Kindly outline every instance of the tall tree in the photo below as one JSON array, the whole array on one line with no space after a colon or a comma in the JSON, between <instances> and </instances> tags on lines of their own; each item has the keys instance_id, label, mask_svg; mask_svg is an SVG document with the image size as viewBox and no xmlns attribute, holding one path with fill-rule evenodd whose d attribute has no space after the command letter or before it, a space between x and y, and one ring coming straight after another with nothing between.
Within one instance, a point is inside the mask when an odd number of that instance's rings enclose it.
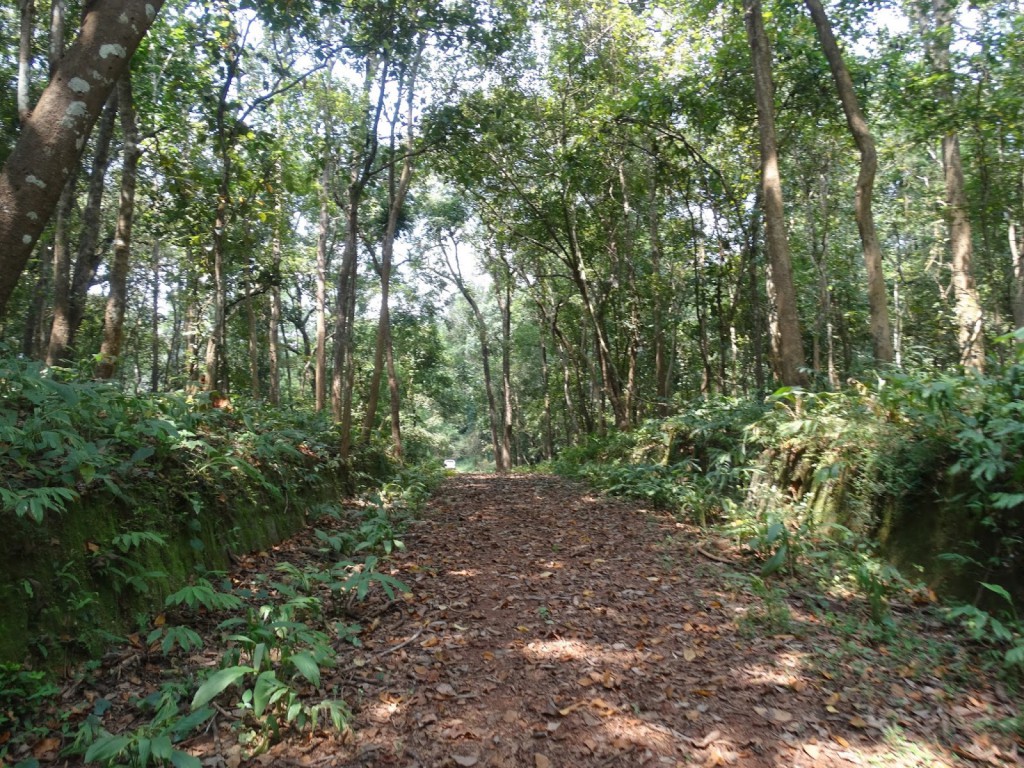
<instances>
[{"instance_id":1,"label":"tall tree","mask_svg":"<svg viewBox=\"0 0 1024 768\"><path fill-rule=\"evenodd\" d=\"M108 379L113 377L122 349L124 320L127 297L127 280L130 264L138 164L141 153L131 80L130 69L123 74L117 90L117 101L124 143L122 159L121 185L113 256L108 283L108 296L104 318L103 338L96 370L97 378Z\"/></svg>"},{"instance_id":2,"label":"tall tree","mask_svg":"<svg viewBox=\"0 0 1024 768\"><path fill-rule=\"evenodd\" d=\"M846 118L848 127L860 153L860 165L855 194L855 213L867 275L870 319L869 323L875 361L879 364L891 364L895 358L887 305L887 293L882 266L882 252L874 221L872 202L877 165L877 153L874 140L862 110L848 70L829 21L820 0L805 0L815 25L821 45L827 59Z\"/></svg>"},{"instance_id":3,"label":"tall tree","mask_svg":"<svg viewBox=\"0 0 1024 768\"><path fill-rule=\"evenodd\" d=\"M945 198L951 260L951 282L955 301L954 310L957 324L960 365L982 371L985 362L984 317L973 274L973 245L969 203L967 199L959 135L955 118L958 108L951 54L954 31L954 16L958 3L954 0L911 0L911 14L924 41L926 57L935 81L935 97L942 106L945 119L941 128L941 154L945 185Z\"/></svg>"},{"instance_id":4,"label":"tall tree","mask_svg":"<svg viewBox=\"0 0 1024 768\"><path fill-rule=\"evenodd\" d=\"M769 292L774 308L771 337L776 375L781 384L792 386L806 384L804 372L805 359L799 321L786 226L775 127L775 111L771 56L760 0L744 0L744 14L753 67L760 145L762 202L765 219L765 239L769 262Z\"/></svg>"}]
</instances>

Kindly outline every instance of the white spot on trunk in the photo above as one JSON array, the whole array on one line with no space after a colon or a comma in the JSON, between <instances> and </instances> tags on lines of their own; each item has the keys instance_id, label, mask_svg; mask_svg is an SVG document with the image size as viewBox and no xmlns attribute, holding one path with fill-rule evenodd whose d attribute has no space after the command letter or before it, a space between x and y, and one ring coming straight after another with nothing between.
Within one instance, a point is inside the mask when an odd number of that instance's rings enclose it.
<instances>
[{"instance_id":1,"label":"white spot on trunk","mask_svg":"<svg viewBox=\"0 0 1024 768\"><path fill-rule=\"evenodd\" d=\"M88 93L91 88L90 84L86 80L76 77L70 80L68 84L69 88L74 92L80 94Z\"/></svg>"},{"instance_id":2,"label":"white spot on trunk","mask_svg":"<svg viewBox=\"0 0 1024 768\"><path fill-rule=\"evenodd\" d=\"M75 148L81 150L85 143L85 137L79 136L76 140L75 145L77 147Z\"/></svg>"},{"instance_id":3,"label":"white spot on trunk","mask_svg":"<svg viewBox=\"0 0 1024 768\"><path fill-rule=\"evenodd\" d=\"M73 118L85 116L87 113L87 106L85 102L79 101L75 101L70 103L66 111L66 117Z\"/></svg>"},{"instance_id":4,"label":"white spot on trunk","mask_svg":"<svg viewBox=\"0 0 1024 768\"><path fill-rule=\"evenodd\" d=\"M101 58L106 59L112 56L123 58L127 57L127 51L125 47L119 44L107 44L101 46L99 53Z\"/></svg>"},{"instance_id":5,"label":"white spot on trunk","mask_svg":"<svg viewBox=\"0 0 1024 768\"><path fill-rule=\"evenodd\" d=\"M151 21L155 18L156 14L156 10L154 6L147 3L145 7L145 11L148 19Z\"/></svg>"},{"instance_id":6,"label":"white spot on trunk","mask_svg":"<svg viewBox=\"0 0 1024 768\"><path fill-rule=\"evenodd\" d=\"M26 183L36 186L41 189L46 189L46 184L44 181L33 175L28 175L25 179Z\"/></svg>"},{"instance_id":7,"label":"white spot on trunk","mask_svg":"<svg viewBox=\"0 0 1024 768\"><path fill-rule=\"evenodd\" d=\"M37 213L33 211L29 211L26 215L29 220L34 221L38 221L39 217Z\"/></svg>"},{"instance_id":8,"label":"white spot on trunk","mask_svg":"<svg viewBox=\"0 0 1024 768\"><path fill-rule=\"evenodd\" d=\"M24 235L22 239L23 244L28 245L32 243L33 239L31 235Z\"/></svg>"}]
</instances>

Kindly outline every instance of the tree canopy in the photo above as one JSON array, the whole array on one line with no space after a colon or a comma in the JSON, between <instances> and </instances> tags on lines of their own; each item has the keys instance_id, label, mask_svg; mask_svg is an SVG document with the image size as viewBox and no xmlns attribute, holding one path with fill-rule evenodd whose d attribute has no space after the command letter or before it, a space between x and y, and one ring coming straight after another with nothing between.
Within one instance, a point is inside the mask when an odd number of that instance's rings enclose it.
<instances>
[{"instance_id":1,"label":"tree canopy","mask_svg":"<svg viewBox=\"0 0 1024 768\"><path fill-rule=\"evenodd\" d=\"M349 444L379 440L402 452L460 452L505 468L546 457L608 427L629 429L701 395L763 395L784 384L833 391L854 380L905 368L983 369L994 340L1024 325L1024 112L1021 108L1024 16L1016 3L679 2L462 0L458 2L179 0L165 2L36 0L0 10L0 69L9 85L0 101L0 332L9 353L93 371L132 390L207 390L329 411Z\"/></svg>"}]
</instances>

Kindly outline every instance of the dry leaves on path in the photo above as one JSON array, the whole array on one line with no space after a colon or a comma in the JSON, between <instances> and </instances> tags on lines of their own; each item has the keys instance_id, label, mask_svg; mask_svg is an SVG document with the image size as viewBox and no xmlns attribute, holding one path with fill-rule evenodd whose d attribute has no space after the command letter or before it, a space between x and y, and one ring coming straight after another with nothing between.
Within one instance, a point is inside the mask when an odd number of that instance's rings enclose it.
<instances>
[{"instance_id":1,"label":"dry leaves on path","mask_svg":"<svg viewBox=\"0 0 1024 768\"><path fill-rule=\"evenodd\" d=\"M391 572L412 588L412 595L391 604L380 595L362 606L363 646L338 645L338 665L322 683L354 709L353 729L342 737L292 733L261 756L243 761L227 720L188 747L209 766L521 766L539 768L582 766L888 766L1019 765L1016 742L982 733L977 723L1016 715L1020 702L985 678L951 681L927 661L894 663L896 654L838 633L794 599L787 597L796 629L786 633L750 631L762 601L745 588L742 558L666 515L594 494L577 484L554 477L462 475L448 479L404 537L408 548L391 559ZM244 559L235 582L314 550L309 532L271 552ZM157 675L143 663L102 684L116 693L127 675ZM901 618L911 648L928 626Z\"/></svg>"}]
</instances>

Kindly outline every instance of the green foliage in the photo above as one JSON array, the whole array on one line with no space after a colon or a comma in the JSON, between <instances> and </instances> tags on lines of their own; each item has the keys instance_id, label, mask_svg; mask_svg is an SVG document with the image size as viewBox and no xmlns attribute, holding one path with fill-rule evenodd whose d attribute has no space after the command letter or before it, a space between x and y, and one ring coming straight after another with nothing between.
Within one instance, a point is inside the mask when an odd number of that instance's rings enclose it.
<instances>
[{"instance_id":1,"label":"green foliage","mask_svg":"<svg viewBox=\"0 0 1024 768\"><path fill-rule=\"evenodd\" d=\"M0 744L0 760L6 755L8 747L6 743L13 734L22 739L47 730L44 721L47 709L51 702L60 692L59 688L51 683L46 672L30 670L15 664L0 664L0 734L8 734L4 744Z\"/></svg>"},{"instance_id":2,"label":"green foliage","mask_svg":"<svg viewBox=\"0 0 1024 768\"><path fill-rule=\"evenodd\" d=\"M166 537L153 531L133 531L115 535L111 540L110 546L106 548L95 545L91 548L89 556L89 568L102 577L104 581L112 586L115 592L121 594L125 588L129 588L140 594L149 594L153 582L165 580L167 575L164 571L148 568L129 554L132 550L139 549L145 544L160 547L168 546Z\"/></svg>"},{"instance_id":3,"label":"green foliage","mask_svg":"<svg viewBox=\"0 0 1024 768\"><path fill-rule=\"evenodd\" d=\"M95 712L83 726L76 742L76 749L84 748L84 763L112 766L128 765L134 768L171 765L177 768L201 768L199 759L175 747L175 745L209 720L215 714L212 708L200 707L187 714L182 712L180 685L169 684L135 703L141 714L153 713L148 723L129 732L113 735L98 726Z\"/></svg>"},{"instance_id":4,"label":"green foliage","mask_svg":"<svg viewBox=\"0 0 1024 768\"><path fill-rule=\"evenodd\" d=\"M1012 597L1008 591L1000 585L983 582L979 585L989 593L999 598L1003 605L1000 617L971 604L956 605L948 611L948 618L959 622L972 638L1002 651L1002 664L1006 670L1018 675L1024 674L1024 624L1018 615Z\"/></svg>"},{"instance_id":5,"label":"green foliage","mask_svg":"<svg viewBox=\"0 0 1024 768\"><path fill-rule=\"evenodd\" d=\"M168 595L165 599L165 604L168 608L183 606L193 611L201 609L209 611L236 610L243 605L243 601L237 595L217 589L206 577L199 577L192 583Z\"/></svg>"}]
</instances>

